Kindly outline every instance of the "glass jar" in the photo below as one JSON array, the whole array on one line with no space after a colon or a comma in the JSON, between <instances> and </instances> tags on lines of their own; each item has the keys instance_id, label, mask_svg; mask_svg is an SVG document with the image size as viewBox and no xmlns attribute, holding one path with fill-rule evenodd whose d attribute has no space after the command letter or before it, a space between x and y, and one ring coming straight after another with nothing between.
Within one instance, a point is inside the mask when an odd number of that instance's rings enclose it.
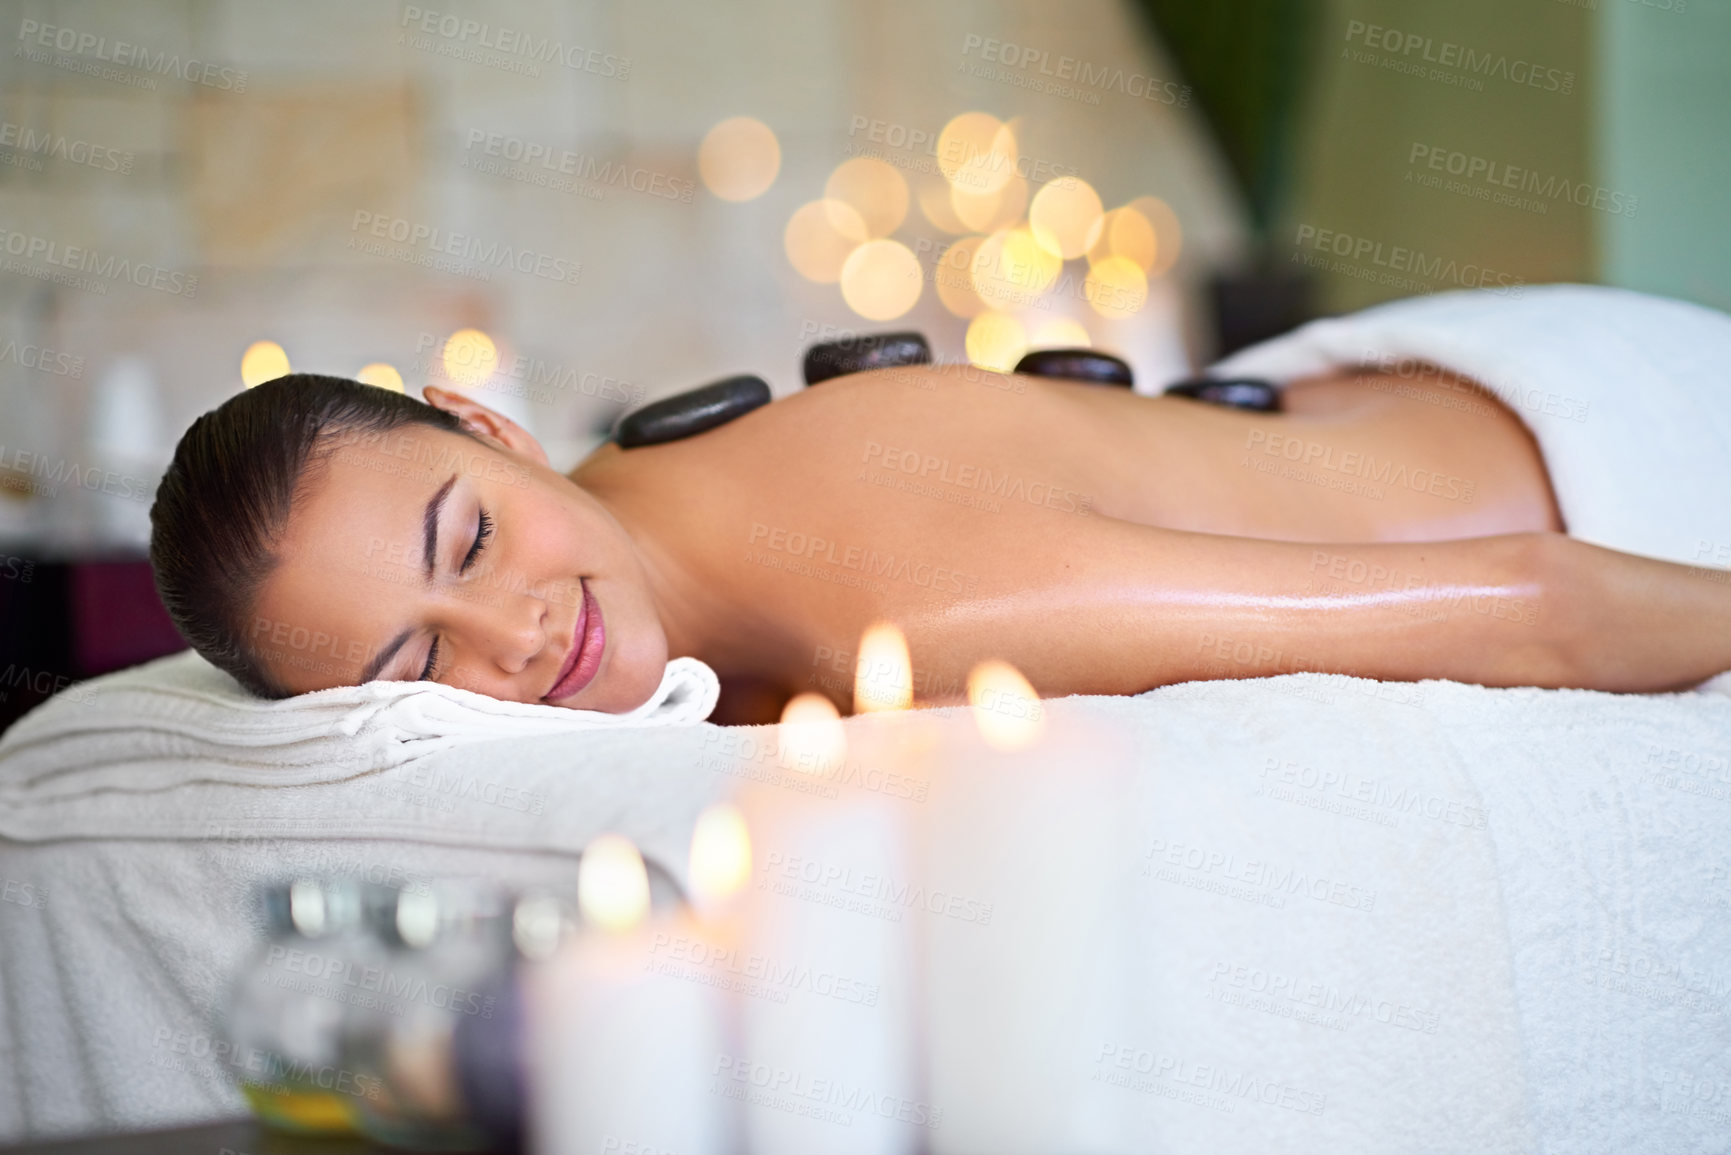
<instances>
[{"instance_id":1,"label":"glass jar","mask_svg":"<svg viewBox=\"0 0 1731 1155\"><path fill-rule=\"evenodd\" d=\"M366 919L373 935L385 948L382 970L366 1003L355 1005L345 1035L345 1063L381 1090L359 1102L359 1129L370 1138L383 1144L427 1150L485 1150L491 1138L474 1121L461 1084L457 1051L460 1030L471 1020L490 1020L499 1012L498 979L510 971L513 960L509 901L500 891L480 883L444 882L432 885L398 889L371 887L366 901Z\"/></svg>"},{"instance_id":2,"label":"glass jar","mask_svg":"<svg viewBox=\"0 0 1731 1155\"><path fill-rule=\"evenodd\" d=\"M354 976L379 963L385 951L364 926L362 888L352 881L303 879L265 889L262 896L267 930L267 940L243 971L232 992L225 1029L240 1087L256 1116L270 1127L302 1134L352 1134L358 1131L359 1105L378 1092L378 1085L343 1062L349 995Z\"/></svg>"}]
</instances>

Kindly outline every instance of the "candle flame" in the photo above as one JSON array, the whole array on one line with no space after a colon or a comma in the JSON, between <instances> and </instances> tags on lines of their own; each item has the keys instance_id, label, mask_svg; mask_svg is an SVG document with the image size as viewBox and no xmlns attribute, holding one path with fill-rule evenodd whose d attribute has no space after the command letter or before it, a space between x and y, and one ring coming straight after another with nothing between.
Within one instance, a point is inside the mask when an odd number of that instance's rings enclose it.
<instances>
[{"instance_id":1,"label":"candle flame","mask_svg":"<svg viewBox=\"0 0 1731 1155\"><path fill-rule=\"evenodd\" d=\"M617 834L604 834L590 842L580 857L578 875L578 906L585 920L606 930L616 932L629 930L645 918L649 905L649 888L646 868L638 851L630 840Z\"/></svg>"},{"instance_id":2,"label":"candle flame","mask_svg":"<svg viewBox=\"0 0 1731 1155\"><path fill-rule=\"evenodd\" d=\"M694 828L690 852L689 883L691 894L701 903L717 903L727 900L743 889L750 880L752 853L750 834L743 813L732 805L723 803L710 806L701 813Z\"/></svg>"},{"instance_id":3,"label":"candle flame","mask_svg":"<svg viewBox=\"0 0 1731 1155\"><path fill-rule=\"evenodd\" d=\"M1044 708L1033 687L1014 666L1000 660L988 660L975 666L968 678L968 691L973 716L984 740L997 749L1008 751L1024 749L1038 740L1045 727Z\"/></svg>"},{"instance_id":4,"label":"candle flame","mask_svg":"<svg viewBox=\"0 0 1731 1155\"><path fill-rule=\"evenodd\" d=\"M854 707L856 712L872 712L908 709L913 699L911 660L905 636L892 622L878 622L867 628L861 640L855 674Z\"/></svg>"},{"instance_id":5,"label":"candle flame","mask_svg":"<svg viewBox=\"0 0 1731 1155\"><path fill-rule=\"evenodd\" d=\"M807 692L796 696L785 705L781 718L778 759L784 767L809 773L818 773L839 764L845 757L847 745L846 732L836 707L826 696L812 692Z\"/></svg>"}]
</instances>

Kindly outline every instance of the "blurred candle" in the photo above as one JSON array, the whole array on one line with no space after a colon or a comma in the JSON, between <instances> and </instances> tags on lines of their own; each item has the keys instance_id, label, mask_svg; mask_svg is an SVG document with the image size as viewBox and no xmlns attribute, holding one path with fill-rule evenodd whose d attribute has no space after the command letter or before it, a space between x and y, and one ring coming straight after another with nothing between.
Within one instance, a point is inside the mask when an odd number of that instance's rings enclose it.
<instances>
[{"instance_id":1,"label":"blurred candle","mask_svg":"<svg viewBox=\"0 0 1731 1155\"><path fill-rule=\"evenodd\" d=\"M710 1072L724 1051L722 1010L712 989L657 964L679 949L702 950L704 930L685 912L648 920L648 882L642 859L626 839L606 834L586 848L579 867L578 900L586 924L549 962L528 968L525 978L527 1052L529 1059L533 1150L550 1153L655 1150L691 1155L722 1152L729 1147L726 1101L711 1092Z\"/></svg>"},{"instance_id":2,"label":"blurred candle","mask_svg":"<svg viewBox=\"0 0 1731 1155\"><path fill-rule=\"evenodd\" d=\"M961 1155L989 1151L1010 1155L1086 1151L1107 1155L1147 1150L1148 1138L1132 1134L1133 1104L1123 1091L1094 1080L1099 1048L1120 1035L1134 1007L1128 938L1123 920L1130 867L1121 821L1128 788L1124 752L1111 735L1071 719L1043 715L1038 729L1010 726L1011 742L993 742L976 693L973 724L947 725L931 754L933 787L919 846L920 877L954 894L991 899L989 922L930 918L922 943L928 1096L944 1107L943 1126L931 1135L932 1155ZM1002 663L970 679L971 688L1006 685Z\"/></svg>"},{"instance_id":3,"label":"blurred candle","mask_svg":"<svg viewBox=\"0 0 1731 1155\"><path fill-rule=\"evenodd\" d=\"M720 1062L714 1076L725 1094L742 1102L745 1149L757 1155L911 1155L940 1117L918 1085L915 1060L912 922L908 871L910 827L905 802L849 785L830 798L755 782L740 797L754 837L754 882L748 894L744 956L787 996L743 1000L739 1047ZM879 742L849 740L850 752L872 767L898 766L897 754ZM900 714L866 730L889 731L911 716Z\"/></svg>"}]
</instances>

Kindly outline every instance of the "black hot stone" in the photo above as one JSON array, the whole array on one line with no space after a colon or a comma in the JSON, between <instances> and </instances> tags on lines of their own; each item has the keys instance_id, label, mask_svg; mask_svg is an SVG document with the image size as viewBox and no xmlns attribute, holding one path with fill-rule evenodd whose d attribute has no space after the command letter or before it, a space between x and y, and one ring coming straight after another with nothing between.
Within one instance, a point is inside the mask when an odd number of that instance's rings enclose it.
<instances>
[{"instance_id":1,"label":"black hot stone","mask_svg":"<svg viewBox=\"0 0 1731 1155\"><path fill-rule=\"evenodd\" d=\"M834 377L889 367L930 363L932 359L930 348L924 336L917 332L906 331L880 334L865 334L811 346L806 352L803 363L803 375L807 385L814 385Z\"/></svg>"},{"instance_id":2,"label":"black hot stone","mask_svg":"<svg viewBox=\"0 0 1731 1155\"><path fill-rule=\"evenodd\" d=\"M1133 386L1133 374L1128 364L1119 358L1089 349L1045 349L1026 354L1015 366L1014 373L1037 376L1067 379L1128 388Z\"/></svg>"},{"instance_id":3,"label":"black hot stone","mask_svg":"<svg viewBox=\"0 0 1731 1155\"><path fill-rule=\"evenodd\" d=\"M1166 387L1165 393L1223 406L1261 412L1278 412L1281 408L1279 390L1271 383L1263 379L1243 378L1222 379L1199 377L1178 382Z\"/></svg>"},{"instance_id":4,"label":"black hot stone","mask_svg":"<svg viewBox=\"0 0 1731 1155\"><path fill-rule=\"evenodd\" d=\"M771 398L771 388L759 377L747 374L730 377L705 386L650 403L628 415L620 423L614 438L623 449L666 443L709 431L769 402Z\"/></svg>"}]
</instances>

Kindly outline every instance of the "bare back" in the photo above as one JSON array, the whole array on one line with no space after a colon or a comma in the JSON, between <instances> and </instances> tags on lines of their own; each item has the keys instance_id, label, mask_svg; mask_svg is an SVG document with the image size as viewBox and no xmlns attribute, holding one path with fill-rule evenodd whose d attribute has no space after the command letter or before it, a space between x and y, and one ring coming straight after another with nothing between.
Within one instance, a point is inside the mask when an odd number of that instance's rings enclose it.
<instances>
[{"instance_id":1,"label":"bare back","mask_svg":"<svg viewBox=\"0 0 1731 1155\"><path fill-rule=\"evenodd\" d=\"M573 472L572 478L619 509L642 544L701 576L703 635L673 640L676 649L703 657L723 674L848 697L842 672L864 626L885 618L901 623L914 644L917 690L920 632L953 632L989 609L998 624L1048 612L1062 573L1094 541L1079 528L1091 518L1215 535L1324 543L1430 541L1563 529L1539 452L1519 418L1465 382L1422 384L1371 375L1342 375L1292 384L1281 414L1261 414L1119 390L951 366L890 369L828 381L696 438L627 452L605 446ZM956 676L937 655L926 655L933 679L952 692ZM1086 645L1076 645L1074 686L1085 686Z\"/></svg>"}]
</instances>

